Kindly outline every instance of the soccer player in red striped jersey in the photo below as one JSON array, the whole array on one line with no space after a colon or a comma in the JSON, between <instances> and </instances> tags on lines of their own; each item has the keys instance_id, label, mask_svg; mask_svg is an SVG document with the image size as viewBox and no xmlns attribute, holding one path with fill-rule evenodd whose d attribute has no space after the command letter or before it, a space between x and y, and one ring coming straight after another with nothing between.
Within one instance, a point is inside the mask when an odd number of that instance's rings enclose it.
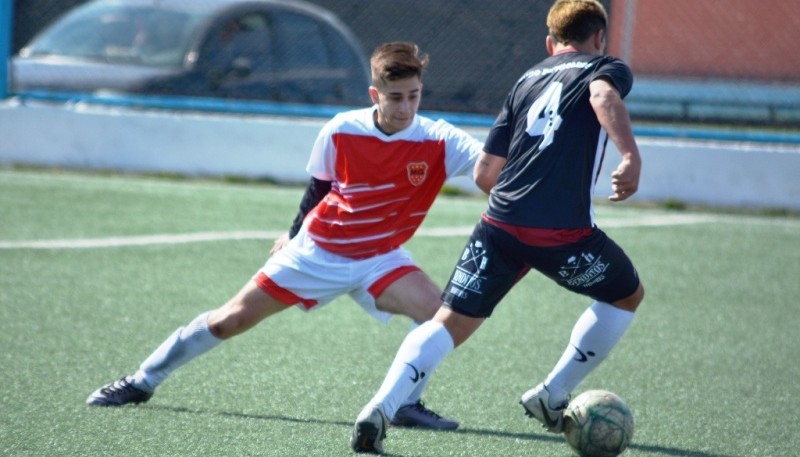
<instances>
[{"instance_id":1,"label":"soccer player in red striped jersey","mask_svg":"<svg viewBox=\"0 0 800 457\"><path fill-rule=\"evenodd\" d=\"M424 372L429 378L447 354L468 339L488 317L509 290L532 268L568 290L588 297L593 301L574 325L565 351L545 380L523 394L520 400L525 412L552 433L563 431L563 414L573 389L606 358L630 324L645 293L634 266L623 250L594 223L592 199L609 137L616 144L622 160L612 174L612 201L622 201L637 192L642 162L623 100L632 86L632 73L623 61L605 55L607 16L605 9L597 0L557 0L548 12L546 46L550 56L524 73L512 88L486 140L485 146L473 173L476 184L489 194L489 205L467 243L444 290L443 304L433 318L408 334L378 391L357 416L350 443L355 452L382 453L386 421L392 418Z\"/></svg>"},{"instance_id":2,"label":"soccer player in red striped jersey","mask_svg":"<svg viewBox=\"0 0 800 457\"><path fill-rule=\"evenodd\" d=\"M385 322L394 314L407 316L417 325L429 320L438 309L441 291L415 263L408 251L401 247L418 229L447 178L471 172L483 145L465 132L441 120L435 121L417 114L422 94L422 76L429 59L413 43L395 42L380 46L371 56L372 85L368 90L374 106L338 114L322 128L312 149L307 168L311 179L290 232L276 240L268 261L238 293L221 307L201 314L184 327L177 328L132 374L98 389L86 400L89 405L112 406L148 401L156 388L176 369L222 342L251 328L264 319L295 305L306 311L316 309L346 293L376 319ZM424 379L394 417L394 425L454 430L459 424L426 408L419 399L428 381Z\"/></svg>"}]
</instances>

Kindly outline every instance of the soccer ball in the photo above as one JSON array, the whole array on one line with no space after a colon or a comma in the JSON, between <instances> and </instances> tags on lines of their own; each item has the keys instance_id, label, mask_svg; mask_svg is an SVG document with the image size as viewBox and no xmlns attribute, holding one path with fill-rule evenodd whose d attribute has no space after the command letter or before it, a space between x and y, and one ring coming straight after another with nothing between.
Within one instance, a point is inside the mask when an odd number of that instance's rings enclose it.
<instances>
[{"instance_id":1,"label":"soccer ball","mask_svg":"<svg viewBox=\"0 0 800 457\"><path fill-rule=\"evenodd\" d=\"M612 392L601 390L590 390L580 394L570 402L564 414L564 433L567 442L580 457L615 457L622 453L628 447L634 431L634 418L625 401Z\"/></svg>"}]
</instances>

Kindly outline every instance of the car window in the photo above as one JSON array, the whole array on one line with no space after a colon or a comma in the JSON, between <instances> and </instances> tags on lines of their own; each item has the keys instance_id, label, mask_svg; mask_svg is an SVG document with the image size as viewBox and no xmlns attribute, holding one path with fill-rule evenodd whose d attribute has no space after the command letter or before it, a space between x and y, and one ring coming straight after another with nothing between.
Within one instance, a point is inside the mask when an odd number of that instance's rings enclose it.
<instances>
[{"instance_id":1,"label":"car window","mask_svg":"<svg viewBox=\"0 0 800 457\"><path fill-rule=\"evenodd\" d=\"M267 17L259 13L250 13L240 16L224 18L209 32L207 40L202 44L198 66L205 69L209 67L217 71L229 71L231 67L237 66L245 67L249 70L256 70L265 71L270 67L272 59L270 44L270 28Z\"/></svg>"},{"instance_id":2,"label":"car window","mask_svg":"<svg viewBox=\"0 0 800 457\"><path fill-rule=\"evenodd\" d=\"M310 69L331 67L332 64L321 25L312 18L295 13L281 11L273 13L273 22L275 26L275 40L274 47L277 61L280 62L280 70Z\"/></svg>"},{"instance_id":3,"label":"car window","mask_svg":"<svg viewBox=\"0 0 800 457\"><path fill-rule=\"evenodd\" d=\"M166 10L153 7L140 8L104 7L79 9L52 28L47 30L28 47L20 53L23 57L42 55L55 55L88 59L112 63L133 63L157 66L180 66L189 47L196 24L200 22L201 18L185 13Z\"/></svg>"},{"instance_id":4,"label":"car window","mask_svg":"<svg viewBox=\"0 0 800 457\"><path fill-rule=\"evenodd\" d=\"M351 43L345 41L339 32L328 24L324 24L323 31L324 40L327 45L330 57L330 61L339 67L344 68L352 72L359 72L362 74L351 74L350 77L360 80L364 78L363 74L367 71L363 65L359 48L355 50Z\"/></svg>"},{"instance_id":5,"label":"car window","mask_svg":"<svg viewBox=\"0 0 800 457\"><path fill-rule=\"evenodd\" d=\"M306 94L307 101L312 100L318 103L361 103L368 100L366 96L368 84L363 66L350 43L330 25L306 16L284 11L274 13L274 39L275 59L280 65L278 73L280 79L291 83L291 87L298 93Z\"/></svg>"},{"instance_id":6,"label":"car window","mask_svg":"<svg viewBox=\"0 0 800 457\"><path fill-rule=\"evenodd\" d=\"M142 10L137 13L132 14L132 19L135 25L136 34L133 39L132 45L135 54L143 64L156 66L181 65L189 49L196 25L201 20L186 14L160 10Z\"/></svg>"}]
</instances>

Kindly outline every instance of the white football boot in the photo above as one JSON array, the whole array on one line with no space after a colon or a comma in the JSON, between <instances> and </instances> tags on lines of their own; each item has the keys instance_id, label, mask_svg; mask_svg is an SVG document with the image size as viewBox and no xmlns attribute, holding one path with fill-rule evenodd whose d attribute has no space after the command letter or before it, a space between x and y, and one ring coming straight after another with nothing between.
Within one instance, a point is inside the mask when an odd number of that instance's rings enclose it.
<instances>
[{"instance_id":1,"label":"white football boot","mask_svg":"<svg viewBox=\"0 0 800 457\"><path fill-rule=\"evenodd\" d=\"M554 408L549 403L550 397L550 393L543 383L524 393L520 399L520 403L525 410L527 416L532 417L539 421L546 430L552 433L559 433L563 432L564 426L564 413L569 401L569 397Z\"/></svg>"}]
</instances>

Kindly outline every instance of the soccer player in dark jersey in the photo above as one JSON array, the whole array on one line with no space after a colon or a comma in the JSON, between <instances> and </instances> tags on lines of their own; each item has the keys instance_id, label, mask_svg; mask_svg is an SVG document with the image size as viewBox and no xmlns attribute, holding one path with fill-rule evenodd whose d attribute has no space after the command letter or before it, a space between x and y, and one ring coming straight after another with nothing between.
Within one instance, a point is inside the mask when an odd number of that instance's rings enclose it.
<instances>
[{"instance_id":1,"label":"soccer player in dark jersey","mask_svg":"<svg viewBox=\"0 0 800 457\"><path fill-rule=\"evenodd\" d=\"M465 246L442 296L443 304L433 319L407 335L379 391L358 415L350 442L355 452L381 452L387 423L420 379L428 379L446 355L476 331L514 284L533 268L569 290L590 297L593 302L575 324L565 351L545 380L523 394L520 401L526 413L540 422L548 431L556 433L563 431L563 413L572 392L584 378L604 360L629 326L645 292L631 261L619 246L594 224L592 203L593 191L603 160L608 137L613 141L623 158L612 174L612 201L625 200L637 191L642 163L622 98L630 91L633 77L627 65L616 58L604 56L608 15L597 0L557 0L548 13L546 47L550 56L524 73L511 90L489 134L474 170L475 182L490 194L489 205Z\"/></svg>"}]
</instances>

